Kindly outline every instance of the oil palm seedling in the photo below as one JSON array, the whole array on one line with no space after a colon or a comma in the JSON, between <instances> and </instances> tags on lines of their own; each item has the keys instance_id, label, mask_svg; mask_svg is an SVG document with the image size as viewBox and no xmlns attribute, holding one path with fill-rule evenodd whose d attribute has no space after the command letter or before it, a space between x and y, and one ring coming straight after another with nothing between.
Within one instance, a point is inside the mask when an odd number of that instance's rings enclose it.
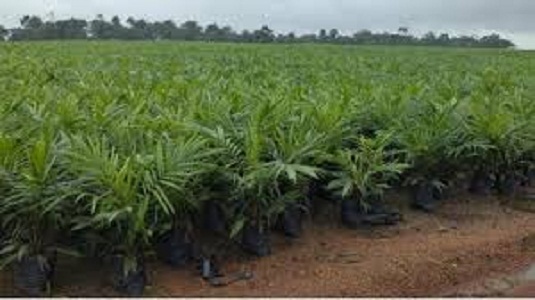
<instances>
[{"instance_id":1,"label":"oil palm seedling","mask_svg":"<svg viewBox=\"0 0 535 300\"><path fill-rule=\"evenodd\" d=\"M520 177L519 171L523 165L529 165L529 160L522 159L533 149L534 134L532 129L534 106L531 101L527 101L517 90L497 90L494 84L489 86L489 81L494 82L502 78L488 69L483 78L482 87L473 96L472 100L466 110L467 112L463 123L467 141L461 147L468 150L462 153L463 157L470 157L475 167L474 176L472 180L471 191L480 193L482 189L487 195L491 186L489 177L494 176L495 185L500 193L511 196L514 192ZM479 147L470 147L473 145L479 145Z\"/></svg>"},{"instance_id":2,"label":"oil palm seedling","mask_svg":"<svg viewBox=\"0 0 535 300\"><path fill-rule=\"evenodd\" d=\"M206 160L211 153L204 151L204 143L201 139L193 137L176 140L162 137L153 143L149 140L137 146L138 153L129 154L121 153L104 138L100 140L75 137L72 141L72 147L69 155L72 172L78 179L81 197L79 202L86 215L77 220L76 229L88 227L98 230L110 230L113 234L111 241L119 270L117 285L130 294L138 295L142 293L145 283L144 251L156 234L160 236L160 253L166 261L174 265L181 265L187 257L188 237L190 225L188 221L192 213L198 206L194 191L196 180L209 166Z\"/></svg>"},{"instance_id":3,"label":"oil palm seedling","mask_svg":"<svg viewBox=\"0 0 535 300\"><path fill-rule=\"evenodd\" d=\"M325 150L327 142L327 135L319 132L315 128L306 127L309 122L309 118L303 115L299 116L297 115L293 120L274 130L269 139L269 158L268 166L273 168L273 189L280 205L275 205L280 208L275 210L275 214L279 216L278 222L286 236L293 237L298 237L301 233L301 225L304 214L311 205L307 196L305 187L309 186L310 181L318 179L321 170L314 165L316 159Z\"/></svg>"},{"instance_id":4,"label":"oil palm seedling","mask_svg":"<svg viewBox=\"0 0 535 300\"><path fill-rule=\"evenodd\" d=\"M214 167L208 160L218 151L214 149L208 149L204 140L199 137L191 136L181 140L177 138L164 144L158 143L152 150L145 152L149 154L143 165L144 174L141 183L141 191L144 196L158 201L159 207L166 208L163 212L166 217L159 222L162 223L168 219L170 228L163 230L165 226L158 224L159 230L162 234L159 243L160 254L165 261L174 266L183 266L192 255L193 224L192 219L197 215L204 200L200 197L204 188L202 184L205 174L210 173Z\"/></svg>"},{"instance_id":5,"label":"oil palm seedling","mask_svg":"<svg viewBox=\"0 0 535 300\"><path fill-rule=\"evenodd\" d=\"M453 155L462 144L460 118L456 110L460 102L454 98L450 102L440 103L420 99L407 102L407 113L402 116L394 127L397 131L395 145L403 150L407 162L410 166L406 173L407 182L413 191L413 207L429 212L433 211L436 205L437 195L446 186L448 181L454 176L458 168L458 164Z\"/></svg>"},{"instance_id":6,"label":"oil palm seedling","mask_svg":"<svg viewBox=\"0 0 535 300\"><path fill-rule=\"evenodd\" d=\"M76 194L69 184L70 180L59 154L60 143L53 135L42 133L41 135L22 144L19 139L14 139L2 136L2 162L1 179L4 195L1 200L0 211L3 227L9 230L0 251L3 265L13 264L15 285L30 296L40 296L49 289L51 285L57 250L63 250L58 247L58 240L60 235L68 230L68 222L73 216L69 203Z\"/></svg>"},{"instance_id":7,"label":"oil palm seedling","mask_svg":"<svg viewBox=\"0 0 535 300\"><path fill-rule=\"evenodd\" d=\"M214 130L205 126L202 130L212 140L214 145L225 150L217 159L221 167L221 176L231 183L231 201L230 205L234 207L232 214L233 222L230 232L231 238L241 233L243 246L248 251L261 256L269 253L268 231L276 216L281 215L290 203L295 203L297 198L288 190L288 186L296 184L304 178L316 176L316 169L305 163L307 159L311 159L316 147L321 144L320 139L310 132L306 133L306 127L299 128L298 124L290 124L287 131L281 130L278 118L281 108L271 103L266 103L255 109L249 116L238 123L224 122ZM229 120L228 116L223 118Z\"/></svg>"},{"instance_id":8,"label":"oil palm seedling","mask_svg":"<svg viewBox=\"0 0 535 300\"><path fill-rule=\"evenodd\" d=\"M226 132L220 128L219 130L215 131L215 137L222 146L226 146L224 156L228 157L233 156L232 160L225 163L227 167L223 172L223 176L227 178L231 183L231 205L235 208L232 213L233 223L231 227L230 238L235 237L238 233L242 232L245 248L259 255L267 255L270 251L266 235L266 229L264 223L269 215L268 211L261 209L269 206L269 199L267 196L266 189L270 181L269 175L266 169L261 165L262 144L263 140L258 131L251 127L247 133L240 130L234 131L240 135L228 136Z\"/></svg>"},{"instance_id":9,"label":"oil palm seedling","mask_svg":"<svg viewBox=\"0 0 535 300\"><path fill-rule=\"evenodd\" d=\"M122 155L104 138L98 139L75 136L71 141L68 157L70 172L77 178L80 197L77 202L81 214L75 221L74 231L89 228L99 231L109 231L111 236L109 241L114 255L113 260L115 267L115 283L117 288L123 290L132 295L142 295L146 282L145 267L143 261L143 252L151 236L152 232L148 224L147 215L150 209L149 198L140 197L138 190L139 176L136 172L135 156ZM166 204L166 209L171 205Z\"/></svg>"},{"instance_id":10,"label":"oil palm seedling","mask_svg":"<svg viewBox=\"0 0 535 300\"><path fill-rule=\"evenodd\" d=\"M301 127L311 131L321 142L312 150L321 154L314 153L311 159L306 160L308 164L315 166L321 171L317 173L317 178L308 179L308 186L306 187L308 207L309 212L313 214L319 211L323 204L334 204L338 199L332 192L327 189L327 185L332 178L331 173L337 169L337 165L325 159L323 153L332 153L344 146L344 141L348 140L347 136L353 136L361 128L351 126L359 120L353 116L362 105L356 104L349 100L340 99L339 101L319 101L315 100L306 103L302 103L300 108L305 120Z\"/></svg>"},{"instance_id":11,"label":"oil palm seedling","mask_svg":"<svg viewBox=\"0 0 535 300\"><path fill-rule=\"evenodd\" d=\"M357 148L339 150L334 154L329 156L329 160L336 164L340 170L334 173L334 179L328 185L329 189L335 190L342 197L341 216L342 222L347 226L352 228L365 223L372 224L398 222L398 216L378 208L384 191L389 188L388 182L396 179L409 165L396 161L392 152L387 150L392 138L391 134L380 133L376 138L359 137L356 142Z\"/></svg>"},{"instance_id":12,"label":"oil palm seedling","mask_svg":"<svg viewBox=\"0 0 535 300\"><path fill-rule=\"evenodd\" d=\"M263 131L270 132L270 125L262 122L267 119L269 105L265 105L255 113L251 115L242 132L240 155L237 159L235 167L230 169L229 175L233 182L233 193L232 198L236 208L233 215L234 220L231 231L231 238L241 232L242 236L241 242L245 250L259 256L269 255L271 251L269 236L269 222L274 213L272 204L277 199L272 188L274 181L273 167L265 163L268 153L267 138ZM263 124L267 126L262 129Z\"/></svg>"}]
</instances>

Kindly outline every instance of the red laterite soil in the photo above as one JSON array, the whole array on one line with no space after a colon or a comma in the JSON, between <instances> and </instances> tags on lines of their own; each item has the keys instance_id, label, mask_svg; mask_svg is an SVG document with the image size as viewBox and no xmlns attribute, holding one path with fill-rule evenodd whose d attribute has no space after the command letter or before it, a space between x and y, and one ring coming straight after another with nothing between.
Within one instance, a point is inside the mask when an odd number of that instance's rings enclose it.
<instances>
[{"instance_id":1,"label":"red laterite soil","mask_svg":"<svg viewBox=\"0 0 535 300\"><path fill-rule=\"evenodd\" d=\"M535 214L514 210L501 204L495 198L471 199L462 196L463 200L447 200L437 213L432 215L404 210L405 221L393 227L370 230L351 230L342 228L332 221L307 224L302 239L290 241L273 233L273 255L262 259L252 259L236 254L223 265L223 272L228 273L241 270L252 271L254 278L248 281L242 281L220 288L211 287L197 276L193 265L183 270L173 270L158 263L149 265L151 286L147 290L147 296L392 296L426 296L513 295L534 296L535 289L530 279L522 275L535 261ZM73 259L65 259L57 267L57 279L53 296L118 296L109 286L105 266ZM0 296L17 295L11 286L8 271L0 275Z\"/></svg>"}]
</instances>

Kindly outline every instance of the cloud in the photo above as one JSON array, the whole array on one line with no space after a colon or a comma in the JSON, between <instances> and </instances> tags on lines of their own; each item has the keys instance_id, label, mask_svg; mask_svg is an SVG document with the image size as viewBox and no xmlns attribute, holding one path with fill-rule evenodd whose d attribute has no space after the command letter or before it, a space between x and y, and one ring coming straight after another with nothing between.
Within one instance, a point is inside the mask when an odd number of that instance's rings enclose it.
<instances>
[{"instance_id":1,"label":"cloud","mask_svg":"<svg viewBox=\"0 0 535 300\"><path fill-rule=\"evenodd\" d=\"M195 19L203 23L216 22L230 25L237 29L255 29L266 23L278 31L316 32L321 28L338 28L343 32L354 31L365 28L373 30L395 30L400 26L406 26L416 33L422 33L429 30L465 33L476 33L492 31L500 32L510 37L521 36L523 43L535 35L535 24L532 20L535 15L535 0L373 0L206 0L14 0L0 0L0 22L12 26L18 23L18 19L24 14L46 15L52 7L56 18L75 16L86 18L91 18L100 13L106 16L118 15L122 17L131 16L152 19L172 19L179 22L189 19Z\"/></svg>"}]
</instances>

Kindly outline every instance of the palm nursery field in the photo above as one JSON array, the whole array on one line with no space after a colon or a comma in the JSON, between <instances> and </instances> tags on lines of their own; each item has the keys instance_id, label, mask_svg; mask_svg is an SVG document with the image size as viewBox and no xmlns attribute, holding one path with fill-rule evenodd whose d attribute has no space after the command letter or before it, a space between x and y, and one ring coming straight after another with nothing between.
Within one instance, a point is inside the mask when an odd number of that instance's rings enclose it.
<instances>
[{"instance_id":1,"label":"palm nursery field","mask_svg":"<svg viewBox=\"0 0 535 300\"><path fill-rule=\"evenodd\" d=\"M192 247L210 232L222 240L234 241L257 257L271 254L269 235L279 231L297 239L301 234L301 222L322 198L340 205L340 217L331 220L356 228L368 217L386 215L373 210L387 199L386 190L413 190L412 206L432 213L440 209L438 203L459 186L454 184L459 176L466 177L471 193L513 196L528 186L534 177L535 149L535 53L508 50L458 49L451 48L308 45L256 45L155 42L39 42L35 43L0 43L0 258L4 267L14 272L15 285L30 295L40 295L51 280L58 253L111 258L116 268L116 286L132 296L141 294L145 285L146 259L153 254L177 268L199 254Z\"/></svg>"}]
</instances>

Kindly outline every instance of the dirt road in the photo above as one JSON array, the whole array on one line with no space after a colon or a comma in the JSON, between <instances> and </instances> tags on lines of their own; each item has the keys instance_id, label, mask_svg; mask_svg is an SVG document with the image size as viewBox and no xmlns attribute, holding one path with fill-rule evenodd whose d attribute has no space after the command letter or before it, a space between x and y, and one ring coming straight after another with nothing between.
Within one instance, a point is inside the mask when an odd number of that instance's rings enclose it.
<instances>
[{"instance_id":1,"label":"dirt road","mask_svg":"<svg viewBox=\"0 0 535 300\"><path fill-rule=\"evenodd\" d=\"M233 257L224 267L224 271L248 270L253 272L255 278L220 288L210 287L197 276L193 266L183 270L174 270L157 263L151 265L151 285L146 294L153 296L387 296L494 295L509 295L513 293L526 293L531 279L520 277L535 261L535 214L513 210L498 203L496 199L488 199L454 200L446 202L437 214L433 215L408 211L404 212L406 221L394 227L370 230L351 230L332 225L308 225L302 238L292 241L273 234L274 252L272 256L260 259ZM116 295L107 285L104 269L93 264L77 262L58 267L58 278L55 290L56 296L112 296ZM9 286L8 276L4 275L0 295L13 295L13 290Z\"/></svg>"}]
</instances>

